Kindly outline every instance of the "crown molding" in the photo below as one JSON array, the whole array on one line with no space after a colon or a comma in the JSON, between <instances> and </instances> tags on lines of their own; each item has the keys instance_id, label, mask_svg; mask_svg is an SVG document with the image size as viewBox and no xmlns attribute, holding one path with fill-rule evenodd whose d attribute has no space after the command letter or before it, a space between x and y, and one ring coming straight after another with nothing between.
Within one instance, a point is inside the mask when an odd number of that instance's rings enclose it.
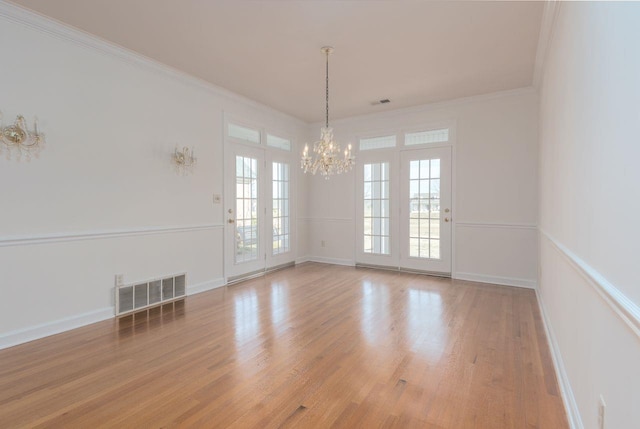
<instances>
[{"instance_id":1,"label":"crown molding","mask_svg":"<svg viewBox=\"0 0 640 429\"><path fill-rule=\"evenodd\" d=\"M534 66L534 71L533 84L534 88L538 89L542 82L544 74L544 69L547 58L550 45L552 41L558 15L561 8L561 2L558 0L546 0L544 7L536 54Z\"/></svg>"},{"instance_id":2,"label":"crown molding","mask_svg":"<svg viewBox=\"0 0 640 429\"><path fill-rule=\"evenodd\" d=\"M281 118L295 122L299 125L308 125L305 121L280 111L270 106L261 103L216 85L131 50L72 26L5 0L0 0L0 18L35 30L50 36L116 59L150 72L166 76L184 84L210 93L214 95L271 113Z\"/></svg>"}]
</instances>

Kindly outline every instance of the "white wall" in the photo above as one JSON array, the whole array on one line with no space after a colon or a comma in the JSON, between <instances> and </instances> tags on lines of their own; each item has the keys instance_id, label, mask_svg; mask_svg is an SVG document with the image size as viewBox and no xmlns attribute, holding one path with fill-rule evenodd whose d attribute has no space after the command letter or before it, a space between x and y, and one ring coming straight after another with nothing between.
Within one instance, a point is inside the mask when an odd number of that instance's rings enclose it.
<instances>
[{"instance_id":1,"label":"white wall","mask_svg":"<svg viewBox=\"0 0 640 429\"><path fill-rule=\"evenodd\" d=\"M640 156L640 3L563 3L559 8L544 70L540 106L540 294L561 366L561 376L569 397L570 409L576 427L599 428L597 415L599 396L603 395L607 406L605 414L606 428L631 429L640 426L640 288L637 265L640 245L637 217L640 212L640 172L637 161Z\"/></svg>"},{"instance_id":2,"label":"white wall","mask_svg":"<svg viewBox=\"0 0 640 429\"><path fill-rule=\"evenodd\" d=\"M122 273L127 283L187 271L189 292L214 287L223 283L222 242L223 204L213 205L212 195L223 193L223 113L285 132L296 139L306 133L306 124L275 111L206 84L75 31L0 2L0 47L6 60L0 67L0 104L6 124L22 113L30 121L38 115L41 130L46 133L47 143L39 158L30 162L0 159L0 284L4 292L0 304L0 348L85 323L113 316L114 275ZM198 162L193 175L181 176L174 172L170 159L175 144L195 146Z\"/></svg>"},{"instance_id":3,"label":"white wall","mask_svg":"<svg viewBox=\"0 0 640 429\"><path fill-rule=\"evenodd\" d=\"M454 276L476 280L533 287L536 281L537 247L537 96L531 88L515 91L347 119L333 122L335 136L341 143L352 142L356 146L358 135L401 130L444 121L454 121L456 125L455 154L455 213ZM326 259L349 263L354 261L354 218L355 172L333 178L328 181L319 176L310 179L308 217L302 220L309 229L309 258L322 260ZM317 140L320 126L314 126L312 139ZM322 239L326 242L324 248L320 246Z\"/></svg>"}]
</instances>

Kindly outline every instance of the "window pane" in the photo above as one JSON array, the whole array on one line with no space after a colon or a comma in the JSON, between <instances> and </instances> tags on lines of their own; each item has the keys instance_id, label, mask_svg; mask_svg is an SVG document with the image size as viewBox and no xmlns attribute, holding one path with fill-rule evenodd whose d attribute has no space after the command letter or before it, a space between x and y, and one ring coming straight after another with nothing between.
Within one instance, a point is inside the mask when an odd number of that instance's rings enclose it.
<instances>
[{"instance_id":1,"label":"window pane","mask_svg":"<svg viewBox=\"0 0 640 429\"><path fill-rule=\"evenodd\" d=\"M228 136L251 142L258 144L260 143L260 132L257 130L229 123L228 126Z\"/></svg>"},{"instance_id":2,"label":"window pane","mask_svg":"<svg viewBox=\"0 0 640 429\"><path fill-rule=\"evenodd\" d=\"M284 150L289 151L291 150L291 143L289 140L268 134L267 135L267 145L273 147ZM283 177L280 174L279 177Z\"/></svg>"},{"instance_id":3,"label":"window pane","mask_svg":"<svg viewBox=\"0 0 640 429\"><path fill-rule=\"evenodd\" d=\"M440 259L440 240L430 240L430 258L433 259Z\"/></svg>"},{"instance_id":4,"label":"window pane","mask_svg":"<svg viewBox=\"0 0 640 429\"><path fill-rule=\"evenodd\" d=\"M431 219L430 222L430 237L433 238L439 239L440 237L440 220L438 219Z\"/></svg>"},{"instance_id":5,"label":"window pane","mask_svg":"<svg viewBox=\"0 0 640 429\"><path fill-rule=\"evenodd\" d=\"M421 162L413 160L415 161L410 161L410 179L418 179L419 177L419 169L420 163Z\"/></svg>"},{"instance_id":6,"label":"window pane","mask_svg":"<svg viewBox=\"0 0 640 429\"><path fill-rule=\"evenodd\" d=\"M432 159L431 162L431 172L430 177L433 178L440 178L440 159Z\"/></svg>"},{"instance_id":7,"label":"window pane","mask_svg":"<svg viewBox=\"0 0 640 429\"><path fill-rule=\"evenodd\" d=\"M405 145L415 145L424 144L445 142L449 141L449 131L448 127L443 129L438 129L426 131L410 133L405 134Z\"/></svg>"},{"instance_id":8,"label":"window pane","mask_svg":"<svg viewBox=\"0 0 640 429\"><path fill-rule=\"evenodd\" d=\"M368 150L385 148L396 147L396 135L390 136L376 137L370 138L366 138L360 139L359 144L360 150Z\"/></svg>"},{"instance_id":9,"label":"window pane","mask_svg":"<svg viewBox=\"0 0 640 429\"><path fill-rule=\"evenodd\" d=\"M410 257L420 257L419 250L419 242L420 240L416 238L410 238L409 243L409 253Z\"/></svg>"}]
</instances>

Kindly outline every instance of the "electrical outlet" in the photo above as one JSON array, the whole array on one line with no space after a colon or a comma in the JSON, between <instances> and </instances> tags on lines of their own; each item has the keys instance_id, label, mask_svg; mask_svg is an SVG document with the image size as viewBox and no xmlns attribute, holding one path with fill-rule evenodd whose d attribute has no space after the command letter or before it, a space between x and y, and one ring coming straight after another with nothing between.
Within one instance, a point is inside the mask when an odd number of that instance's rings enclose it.
<instances>
[{"instance_id":1,"label":"electrical outlet","mask_svg":"<svg viewBox=\"0 0 640 429\"><path fill-rule=\"evenodd\" d=\"M116 286L120 286L124 284L124 275L122 274L116 274L115 279Z\"/></svg>"},{"instance_id":2,"label":"electrical outlet","mask_svg":"<svg viewBox=\"0 0 640 429\"><path fill-rule=\"evenodd\" d=\"M213 194L213 203L216 204L220 204L222 201L222 196L219 194Z\"/></svg>"},{"instance_id":3,"label":"electrical outlet","mask_svg":"<svg viewBox=\"0 0 640 429\"><path fill-rule=\"evenodd\" d=\"M324 240L322 240L321 243L321 247L325 247L326 244Z\"/></svg>"},{"instance_id":4,"label":"electrical outlet","mask_svg":"<svg viewBox=\"0 0 640 429\"><path fill-rule=\"evenodd\" d=\"M602 394L599 398L598 415L598 428L600 429L604 429L606 428L605 423L605 415L606 403Z\"/></svg>"}]
</instances>

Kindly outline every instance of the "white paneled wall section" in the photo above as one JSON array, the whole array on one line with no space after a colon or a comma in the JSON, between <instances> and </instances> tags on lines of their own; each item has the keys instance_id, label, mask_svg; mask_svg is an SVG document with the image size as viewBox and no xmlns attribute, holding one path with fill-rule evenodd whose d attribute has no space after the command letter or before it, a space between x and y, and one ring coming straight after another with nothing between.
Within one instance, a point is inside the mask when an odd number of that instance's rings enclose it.
<instances>
[{"instance_id":1,"label":"white paneled wall section","mask_svg":"<svg viewBox=\"0 0 640 429\"><path fill-rule=\"evenodd\" d=\"M640 157L640 54L638 41L640 37L640 3L571 2L552 5L549 44L542 47L546 54L542 76L540 110L540 295L573 427L592 429L602 428L633 429L640 427L640 290L637 262L640 248L638 221L640 177L637 161ZM606 403L604 426L600 426L598 411L601 395Z\"/></svg>"},{"instance_id":2,"label":"white paneled wall section","mask_svg":"<svg viewBox=\"0 0 640 429\"><path fill-rule=\"evenodd\" d=\"M0 227L0 282L4 291L0 306L0 348L113 316L115 274L123 274L126 283L187 271L189 294L224 284L222 205L213 203L213 194L223 195L223 112L280 130L296 140L307 133L305 123L102 41L0 1L0 38L3 42L3 54L12 61L0 68L0 106L7 121L19 114L38 117L48 142L40 157L29 162L0 159L0 171L2 208ZM171 156L176 145L194 147L199 161L192 175L178 175L171 166Z\"/></svg>"},{"instance_id":3,"label":"white paneled wall section","mask_svg":"<svg viewBox=\"0 0 640 429\"><path fill-rule=\"evenodd\" d=\"M374 137L419 130L441 124L451 124L451 140L454 147L454 209L453 276L463 279L535 288L537 273L537 115L538 97L533 89L524 89L426 106L340 120L333 123L335 137L343 144L352 143L357 149L359 137ZM355 215L356 174L352 172L327 181L317 177L309 178L307 215L299 221L308 231L307 259L348 264L355 264L355 245L361 241L354 235ZM310 135L314 135L319 127L315 125L310 128Z\"/></svg>"}]
</instances>

